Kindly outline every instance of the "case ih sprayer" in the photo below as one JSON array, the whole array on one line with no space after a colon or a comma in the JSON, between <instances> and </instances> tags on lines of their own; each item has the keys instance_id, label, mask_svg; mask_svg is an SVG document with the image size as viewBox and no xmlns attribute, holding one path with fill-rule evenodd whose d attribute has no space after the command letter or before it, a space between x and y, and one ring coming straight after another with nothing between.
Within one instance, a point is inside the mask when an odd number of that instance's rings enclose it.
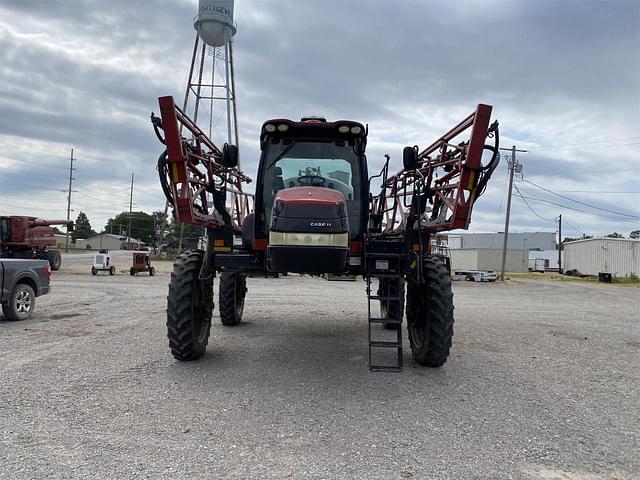
<instances>
[{"instance_id":1,"label":"case ih sprayer","mask_svg":"<svg viewBox=\"0 0 640 480\"><path fill-rule=\"evenodd\" d=\"M368 128L354 121L329 122L319 118L303 118L300 122L277 118L263 123L260 136L261 153L254 197L242 189L251 181L237 166L237 147L226 145L221 151L175 104L172 97L159 98L161 117L151 117L158 138L167 146L157 162L162 187L178 221L199 225L207 229L207 250L185 251L176 260L169 287L167 313L168 338L172 355L179 360L198 360L206 351L212 318L214 276L220 272L219 299L220 318L224 325L234 326L241 322L248 276L288 272L363 275L368 299L369 365L373 371L398 371L402 369L402 325L405 309L412 356L418 364L437 368L446 362L453 338L453 301L448 258L435 251L430 240L435 233L468 228L474 203L483 192L499 160L497 122L490 124L491 106L481 104L467 118L426 148L404 147L402 170L391 175L388 154L381 173L369 177L365 152ZM394 361L376 365L371 354L376 349L391 349ZM396 332L392 341L377 341L378 326ZM370 193L373 184L381 188L376 195ZM371 306L379 302L379 311Z\"/></svg>"},{"instance_id":2,"label":"case ih sprayer","mask_svg":"<svg viewBox=\"0 0 640 480\"><path fill-rule=\"evenodd\" d=\"M56 245L55 235L51 225L64 225L69 231L73 230L74 222L65 220L47 220L34 217L18 216L1 216L0 221L0 256L5 258L40 259L48 260L52 270L57 271L61 265L61 253L49 248Z\"/></svg>"}]
</instances>

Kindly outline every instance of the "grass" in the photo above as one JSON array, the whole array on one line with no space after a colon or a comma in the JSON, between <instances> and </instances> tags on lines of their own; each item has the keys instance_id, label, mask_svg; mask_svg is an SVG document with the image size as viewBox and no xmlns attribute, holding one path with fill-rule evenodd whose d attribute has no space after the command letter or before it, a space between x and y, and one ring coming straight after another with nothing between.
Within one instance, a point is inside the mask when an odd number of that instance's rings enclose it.
<instances>
[{"instance_id":1,"label":"grass","mask_svg":"<svg viewBox=\"0 0 640 480\"><path fill-rule=\"evenodd\" d=\"M553 272L547 272L543 273L537 272L530 272L518 273L514 272L512 273L506 273L507 278L514 279L542 280L553 281L563 281L589 283L594 284L599 284L597 276L578 277L568 276ZM640 280L636 275L632 274L628 277L613 277L612 284L624 286L636 287L640 287Z\"/></svg>"}]
</instances>

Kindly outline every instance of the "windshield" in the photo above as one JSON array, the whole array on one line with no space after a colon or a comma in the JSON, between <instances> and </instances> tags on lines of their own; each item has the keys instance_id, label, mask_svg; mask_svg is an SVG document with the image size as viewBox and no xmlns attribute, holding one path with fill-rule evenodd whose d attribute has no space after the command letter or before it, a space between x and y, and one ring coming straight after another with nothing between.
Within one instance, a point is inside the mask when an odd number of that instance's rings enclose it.
<instances>
[{"instance_id":1,"label":"windshield","mask_svg":"<svg viewBox=\"0 0 640 480\"><path fill-rule=\"evenodd\" d=\"M282 189L304 186L310 186L335 190L343 194L346 200L349 222L349 229L352 236L360 232L360 199L361 195L360 174L360 159L353 146L344 141L316 141L299 141L269 145L265 160L266 167L263 180L264 189L263 199L266 225L270 225L270 217L275 195Z\"/></svg>"}]
</instances>

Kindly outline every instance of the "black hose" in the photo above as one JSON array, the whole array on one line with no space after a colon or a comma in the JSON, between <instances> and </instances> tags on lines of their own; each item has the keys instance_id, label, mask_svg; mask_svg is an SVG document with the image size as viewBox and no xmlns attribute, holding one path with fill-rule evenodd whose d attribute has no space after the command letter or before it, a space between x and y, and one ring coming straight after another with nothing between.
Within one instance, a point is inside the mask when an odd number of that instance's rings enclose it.
<instances>
[{"instance_id":1,"label":"black hose","mask_svg":"<svg viewBox=\"0 0 640 480\"><path fill-rule=\"evenodd\" d=\"M499 147L499 131L496 123L490 131L494 133L495 142L493 146L489 145L484 145L484 149L488 150L493 152L492 159L486 164L488 165L482 167L481 176L477 186L477 191L476 198L480 197L485 191L489 180L500 162Z\"/></svg>"},{"instance_id":2,"label":"black hose","mask_svg":"<svg viewBox=\"0 0 640 480\"><path fill-rule=\"evenodd\" d=\"M168 181L168 174L169 176L168 165L167 150L165 149L158 158L157 167L160 183L164 194L167 200L170 205L174 206L173 194Z\"/></svg>"},{"instance_id":3,"label":"black hose","mask_svg":"<svg viewBox=\"0 0 640 480\"><path fill-rule=\"evenodd\" d=\"M155 116L152 112L151 116L151 120L154 131L157 137L161 143L166 145L165 139L163 137L160 133L159 129L162 128L162 122L160 118Z\"/></svg>"}]
</instances>

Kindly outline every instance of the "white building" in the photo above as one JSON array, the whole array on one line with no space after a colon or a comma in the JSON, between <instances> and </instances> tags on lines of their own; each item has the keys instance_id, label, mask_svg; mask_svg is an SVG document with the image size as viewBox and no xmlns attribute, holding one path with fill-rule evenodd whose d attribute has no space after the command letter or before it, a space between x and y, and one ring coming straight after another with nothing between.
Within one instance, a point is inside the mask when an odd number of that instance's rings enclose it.
<instances>
[{"instance_id":1,"label":"white building","mask_svg":"<svg viewBox=\"0 0 640 480\"><path fill-rule=\"evenodd\" d=\"M593 238L573 241L564 244L565 260L564 271L571 270L578 270L581 274L594 275L601 273L609 273L617 277L625 277L633 274L640 277L640 240L615 238Z\"/></svg>"},{"instance_id":2,"label":"white building","mask_svg":"<svg viewBox=\"0 0 640 480\"><path fill-rule=\"evenodd\" d=\"M95 250L104 249L110 250L131 249L137 249L145 243L131 237L129 245L127 245L127 237L119 235L104 233L88 238L84 240L84 246L83 248Z\"/></svg>"},{"instance_id":3,"label":"white building","mask_svg":"<svg viewBox=\"0 0 640 480\"><path fill-rule=\"evenodd\" d=\"M459 270L492 270L497 272L501 272L502 260L502 250L496 249L449 249L452 271ZM529 261L527 250L507 250L505 269L508 272L527 272Z\"/></svg>"},{"instance_id":4,"label":"white building","mask_svg":"<svg viewBox=\"0 0 640 480\"><path fill-rule=\"evenodd\" d=\"M451 249L459 248L466 249L502 249L504 241L504 233L470 233L448 234L448 247ZM552 232L524 232L518 233L514 232L508 234L508 239L507 250L553 250L557 249L556 240L556 233Z\"/></svg>"}]
</instances>

